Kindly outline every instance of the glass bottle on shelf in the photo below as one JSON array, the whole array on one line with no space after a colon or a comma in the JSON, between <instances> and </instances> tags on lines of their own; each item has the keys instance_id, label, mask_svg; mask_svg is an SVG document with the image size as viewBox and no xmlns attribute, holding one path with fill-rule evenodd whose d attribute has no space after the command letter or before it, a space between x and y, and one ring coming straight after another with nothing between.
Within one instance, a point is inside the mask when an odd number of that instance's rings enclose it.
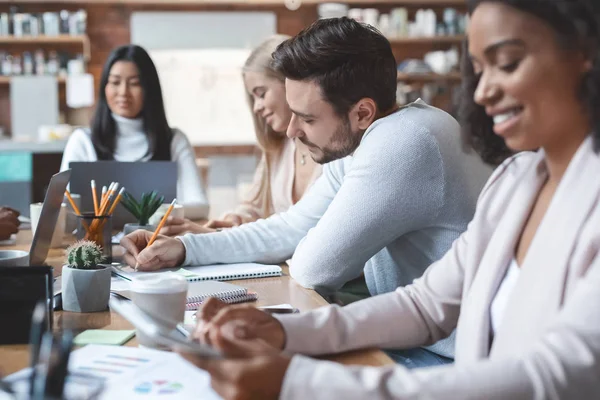
<instances>
[{"instance_id":1,"label":"glass bottle on shelf","mask_svg":"<svg viewBox=\"0 0 600 400\"><path fill-rule=\"evenodd\" d=\"M2 60L2 74L6 76L8 76L12 75L12 56L8 53Z\"/></svg>"},{"instance_id":2,"label":"glass bottle on shelf","mask_svg":"<svg viewBox=\"0 0 600 400\"><path fill-rule=\"evenodd\" d=\"M57 13L53 12L44 12L43 15L43 31L45 35L50 36L55 36L59 35L59 18Z\"/></svg>"},{"instance_id":3,"label":"glass bottle on shelf","mask_svg":"<svg viewBox=\"0 0 600 400\"><path fill-rule=\"evenodd\" d=\"M34 62L35 74L38 75L44 75L46 72L46 64L45 57L44 53L42 49L39 49L35 51L34 56Z\"/></svg>"},{"instance_id":4,"label":"glass bottle on shelf","mask_svg":"<svg viewBox=\"0 0 600 400\"><path fill-rule=\"evenodd\" d=\"M0 51L0 76L5 75L3 67L4 67L4 61L6 57L6 53L4 51Z\"/></svg>"},{"instance_id":5,"label":"glass bottle on shelf","mask_svg":"<svg viewBox=\"0 0 600 400\"><path fill-rule=\"evenodd\" d=\"M78 21L77 28L77 33L80 35L85 35L87 30L87 13L85 10L81 9L81 10L77 11L77 23Z\"/></svg>"},{"instance_id":6,"label":"glass bottle on shelf","mask_svg":"<svg viewBox=\"0 0 600 400\"><path fill-rule=\"evenodd\" d=\"M12 68L12 74L15 75L22 75L22 71L21 56L17 55L13 57Z\"/></svg>"},{"instance_id":7,"label":"glass bottle on shelf","mask_svg":"<svg viewBox=\"0 0 600 400\"><path fill-rule=\"evenodd\" d=\"M49 54L47 64L46 66L47 74L55 76L58 75L59 69L59 62L58 55L56 51L50 51Z\"/></svg>"},{"instance_id":8,"label":"glass bottle on shelf","mask_svg":"<svg viewBox=\"0 0 600 400\"><path fill-rule=\"evenodd\" d=\"M59 15L60 17L60 34L69 34L69 15L70 15L69 11L65 10L61 10Z\"/></svg>"},{"instance_id":9,"label":"glass bottle on shelf","mask_svg":"<svg viewBox=\"0 0 600 400\"><path fill-rule=\"evenodd\" d=\"M27 51L23 53L23 73L26 75L32 75L34 71L34 67L33 60L32 56L30 52Z\"/></svg>"}]
</instances>

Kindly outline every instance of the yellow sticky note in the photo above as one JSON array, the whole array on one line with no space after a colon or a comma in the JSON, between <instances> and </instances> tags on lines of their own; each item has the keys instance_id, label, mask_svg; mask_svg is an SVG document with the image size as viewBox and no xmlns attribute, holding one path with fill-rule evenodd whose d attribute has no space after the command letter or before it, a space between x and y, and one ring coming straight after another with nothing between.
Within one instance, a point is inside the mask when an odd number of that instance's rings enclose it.
<instances>
[{"instance_id":1,"label":"yellow sticky note","mask_svg":"<svg viewBox=\"0 0 600 400\"><path fill-rule=\"evenodd\" d=\"M97 344L112 345L120 345L124 344L132 338L135 334L135 330L98 330L90 329L92 330L87 330L81 333L74 338L74 344L77 345Z\"/></svg>"}]
</instances>

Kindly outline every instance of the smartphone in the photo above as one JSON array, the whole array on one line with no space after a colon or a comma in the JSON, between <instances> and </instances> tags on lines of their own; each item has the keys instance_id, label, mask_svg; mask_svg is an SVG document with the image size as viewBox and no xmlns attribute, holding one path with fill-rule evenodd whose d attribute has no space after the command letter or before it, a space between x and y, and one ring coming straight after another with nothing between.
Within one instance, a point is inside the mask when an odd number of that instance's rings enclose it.
<instances>
[{"instance_id":1,"label":"smartphone","mask_svg":"<svg viewBox=\"0 0 600 400\"><path fill-rule=\"evenodd\" d=\"M182 334L175 329L170 328L163 325L158 321L154 319L130 301L121 299L111 296L109 303L111 310L115 310L137 328L153 340L161 344L180 351L189 353L206 358L223 358L223 355L216 349L208 345L192 341L182 336Z\"/></svg>"}]
</instances>

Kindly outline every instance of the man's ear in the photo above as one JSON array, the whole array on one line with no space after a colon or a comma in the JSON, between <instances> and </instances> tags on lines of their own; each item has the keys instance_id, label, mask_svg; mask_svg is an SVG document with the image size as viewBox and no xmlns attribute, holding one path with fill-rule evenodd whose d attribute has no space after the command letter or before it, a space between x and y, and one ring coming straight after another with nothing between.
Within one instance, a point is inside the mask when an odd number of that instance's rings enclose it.
<instances>
[{"instance_id":1,"label":"man's ear","mask_svg":"<svg viewBox=\"0 0 600 400\"><path fill-rule=\"evenodd\" d=\"M363 98L358 101L352 108L349 113L350 117L351 124L353 128L357 128L361 130L365 130L372 124L375 119L377 112L377 106L374 100L369 98Z\"/></svg>"}]
</instances>

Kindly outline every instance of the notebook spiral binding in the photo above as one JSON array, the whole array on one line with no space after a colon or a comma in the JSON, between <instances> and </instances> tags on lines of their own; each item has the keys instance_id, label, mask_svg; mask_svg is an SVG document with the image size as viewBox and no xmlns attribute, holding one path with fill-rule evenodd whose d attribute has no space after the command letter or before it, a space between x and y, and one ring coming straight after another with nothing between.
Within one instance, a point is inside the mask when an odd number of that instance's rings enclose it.
<instances>
[{"instance_id":1,"label":"notebook spiral binding","mask_svg":"<svg viewBox=\"0 0 600 400\"><path fill-rule=\"evenodd\" d=\"M244 290L236 290L238 291L233 291L221 293L217 293L200 296L194 296L188 299L188 303L186 305L186 310L197 310L202 303L210 297L214 297L228 304L232 304L249 301L253 301L257 299L257 294L253 292L247 292Z\"/></svg>"},{"instance_id":2,"label":"notebook spiral binding","mask_svg":"<svg viewBox=\"0 0 600 400\"><path fill-rule=\"evenodd\" d=\"M243 279L252 278L258 278L276 276L281 276L281 272L259 272L255 273L231 274L212 276L208 276L188 277L185 278L190 282L201 281L213 280L222 281Z\"/></svg>"}]
</instances>

